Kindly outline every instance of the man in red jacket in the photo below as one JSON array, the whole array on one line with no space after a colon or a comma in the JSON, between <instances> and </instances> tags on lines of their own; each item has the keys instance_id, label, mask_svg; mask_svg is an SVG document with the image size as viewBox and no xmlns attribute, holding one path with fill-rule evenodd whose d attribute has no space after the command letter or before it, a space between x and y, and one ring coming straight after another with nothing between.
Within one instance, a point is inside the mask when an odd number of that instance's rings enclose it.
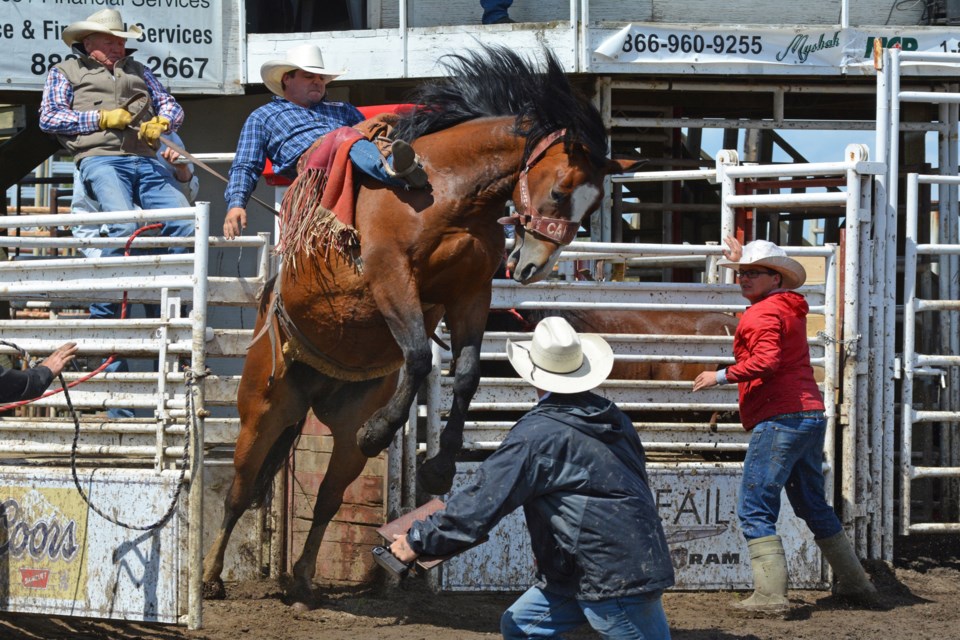
<instances>
[{"instance_id":1,"label":"man in red jacket","mask_svg":"<svg viewBox=\"0 0 960 640\"><path fill-rule=\"evenodd\" d=\"M810 308L802 295L793 291L804 284L806 276L803 266L770 241L756 240L742 247L736 239L728 236L721 266L737 270L742 294L751 303L740 320L733 340L736 364L723 370L701 372L694 382L694 391L728 383L738 383L741 423L751 433L739 496L738 517L749 548L754 581L754 594L733 606L750 613L782 613L788 611L786 562L782 541L775 531L784 487L795 513L805 521L835 574L834 594L856 605L880 607L877 591L867 577L835 513L825 497L822 457L826 426L823 401L810 363L806 317Z\"/></svg>"}]
</instances>

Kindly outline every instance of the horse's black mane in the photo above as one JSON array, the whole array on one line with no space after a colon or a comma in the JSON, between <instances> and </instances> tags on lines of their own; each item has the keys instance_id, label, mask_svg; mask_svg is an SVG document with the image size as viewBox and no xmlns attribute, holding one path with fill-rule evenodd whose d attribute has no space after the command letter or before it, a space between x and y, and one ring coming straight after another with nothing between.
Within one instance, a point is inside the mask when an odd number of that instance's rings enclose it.
<instances>
[{"instance_id":1,"label":"horse's black mane","mask_svg":"<svg viewBox=\"0 0 960 640\"><path fill-rule=\"evenodd\" d=\"M594 106L574 91L556 56L549 50L544 51L546 70L540 72L534 64L506 48L483 45L479 51L458 55L445 56L441 62L451 76L424 84L410 96L409 101L420 106L399 120L394 132L395 137L409 141L426 134L444 129L482 116L516 116L515 133L527 138L526 153L543 137L557 129L566 128L565 145L577 142L586 147L594 163L602 164L607 152L606 134L601 116Z\"/></svg>"}]
</instances>

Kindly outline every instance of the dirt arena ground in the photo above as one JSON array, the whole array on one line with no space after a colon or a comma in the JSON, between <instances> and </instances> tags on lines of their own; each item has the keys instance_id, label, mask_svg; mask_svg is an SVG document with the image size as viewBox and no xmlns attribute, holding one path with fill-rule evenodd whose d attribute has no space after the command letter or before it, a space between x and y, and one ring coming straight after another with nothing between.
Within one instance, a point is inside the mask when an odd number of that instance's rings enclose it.
<instances>
[{"instance_id":1,"label":"dirt arena ground","mask_svg":"<svg viewBox=\"0 0 960 640\"><path fill-rule=\"evenodd\" d=\"M106 640L137 638L152 640L340 640L360 639L405 640L469 640L497 638L499 614L511 601L513 595L431 594L422 579L409 578L401 589L387 586L362 591L328 590L320 608L298 614L282 602L279 585L270 581L228 584L228 600L205 602L203 630L193 631L160 625L124 624L72 619L0 614L0 638L7 640L35 639ZM927 536L898 541L897 561L892 570L880 562L867 567L891 608L888 612L851 610L835 605L827 592L796 591L789 594L796 607L788 619L750 620L731 615L726 605L741 593L667 593L665 605L674 640L779 640L783 639L840 640L892 639L901 640L937 640L960 639L960 536L931 537ZM569 637L579 639L597 637L587 629Z\"/></svg>"}]
</instances>

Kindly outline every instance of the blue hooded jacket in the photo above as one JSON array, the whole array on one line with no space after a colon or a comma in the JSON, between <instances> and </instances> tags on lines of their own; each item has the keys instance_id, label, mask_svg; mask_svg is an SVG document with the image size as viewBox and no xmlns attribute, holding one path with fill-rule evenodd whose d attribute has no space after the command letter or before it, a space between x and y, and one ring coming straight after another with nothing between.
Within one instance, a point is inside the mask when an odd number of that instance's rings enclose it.
<instances>
[{"instance_id":1,"label":"blue hooded jacket","mask_svg":"<svg viewBox=\"0 0 960 640\"><path fill-rule=\"evenodd\" d=\"M482 463L471 484L448 500L446 509L414 524L407 536L412 550L423 555L445 555L459 551L482 539L503 517L522 505L536 560L539 586L552 593L590 601L662 590L674 584L674 575L666 539L647 479L644 450L630 419L611 401L590 392L574 394L550 394L516 423L502 444Z\"/></svg>"}]
</instances>

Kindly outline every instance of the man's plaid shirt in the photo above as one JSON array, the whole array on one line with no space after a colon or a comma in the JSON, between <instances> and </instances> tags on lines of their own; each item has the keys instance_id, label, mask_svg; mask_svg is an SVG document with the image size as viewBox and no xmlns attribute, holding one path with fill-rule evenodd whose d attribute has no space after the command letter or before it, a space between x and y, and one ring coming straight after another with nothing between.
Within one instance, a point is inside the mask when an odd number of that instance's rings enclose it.
<instances>
[{"instance_id":1,"label":"man's plaid shirt","mask_svg":"<svg viewBox=\"0 0 960 640\"><path fill-rule=\"evenodd\" d=\"M249 116L242 129L234 160L229 173L229 183L225 193L228 208L245 207L269 158L276 173L290 177L295 177L297 162L304 151L321 136L343 126L352 126L364 120L363 116L351 103L324 101L310 108L300 106L279 97L274 97L270 102L257 109Z\"/></svg>"}]
</instances>

